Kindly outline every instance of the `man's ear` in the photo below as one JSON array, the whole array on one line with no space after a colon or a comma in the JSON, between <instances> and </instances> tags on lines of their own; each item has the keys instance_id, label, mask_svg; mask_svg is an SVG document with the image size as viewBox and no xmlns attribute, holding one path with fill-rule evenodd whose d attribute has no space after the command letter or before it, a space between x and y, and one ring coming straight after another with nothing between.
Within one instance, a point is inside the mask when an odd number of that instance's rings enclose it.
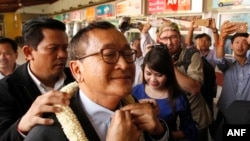
<instances>
[{"instance_id":1,"label":"man's ear","mask_svg":"<svg viewBox=\"0 0 250 141\"><path fill-rule=\"evenodd\" d=\"M69 65L71 72L73 76L77 82L82 82L84 81L83 76L83 72L84 68L82 66L82 62L78 60L71 60L73 61L69 61Z\"/></svg>"},{"instance_id":2,"label":"man's ear","mask_svg":"<svg viewBox=\"0 0 250 141\"><path fill-rule=\"evenodd\" d=\"M33 50L35 50L31 47L26 45L24 46L23 46L22 50L25 56L25 58L28 62L29 61L34 59L32 53Z\"/></svg>"}]
</instances>

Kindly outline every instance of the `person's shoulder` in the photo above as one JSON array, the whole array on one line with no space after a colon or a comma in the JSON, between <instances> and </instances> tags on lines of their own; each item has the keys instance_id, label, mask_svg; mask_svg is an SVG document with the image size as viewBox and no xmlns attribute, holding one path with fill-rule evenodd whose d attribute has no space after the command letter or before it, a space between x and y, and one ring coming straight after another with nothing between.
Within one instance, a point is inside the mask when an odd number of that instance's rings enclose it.
<instances>
[{"instance_id":1,"label":"person's shoulder","mask_svg":"<svg viewBox=\"0 0 250 141\"><path fill-rule=\"evenodd\" d=\"M137 85L133 87L132 94L135 95L142 94L142 93L144 90L144 84L137 84Z\"/></svg>"},{"instance_id":2,"label":"person's shoulder","mask_svg":"<svg viewBox=\"0 0 250 141\"><path fill-rule=\"evenodd\" d=\"M183 92L181 92L181 94L180 92L176 98L176 104L182 107L187 107L189 105L189 101L186 94Z\"/></svg>"},{"instance_id":3,"label":"person's shoulder","mask_svg":"<svg viewBox=\"0 0 250 141\"><path fill-rule=\"evenodd\" d=\"M183 100L187 100L187 97L185 93L186 92L180 91L177 96L177 99Z\"/></svg>"},{"instance_id":4,"label":"person's shoulder","mask_svg":"<svg viewBox=\"0 0 250 141\"><path fill-rule=\"evenodd\" d=\"M28 75L27 63L25 63L23 64L18 66L13 73L3 78L2 80L6 82L6 83L10 83L14 82L15 84L22 83L22 84L26 83L29 79L26 78L30 75Z\"/></svg>"},{"instance_id":5,"label":"person's shoulder","mask_svg":"<svg viewBox=\"0 0 250 141\"><path fill-rule=\"evenodd\" d=\"M144 84L138 84L134 86L133 89L136 90L140 89L144 89Z\"/></svg>"},{"instance_id":6,"label":"person's shoulder","mask_svg":"<svg viewBox=\"0 0 250 141\"><path fill-rule=\"evenodd\" d=\"M33 140L40 141L52 141L54 140L67 141L67 139L63 131L59 122L54 117L55 123L52 125L38 125L32 128L32 129L29 133L25 138L25 141L35 141Z\"/></svg>"}]
</instances>

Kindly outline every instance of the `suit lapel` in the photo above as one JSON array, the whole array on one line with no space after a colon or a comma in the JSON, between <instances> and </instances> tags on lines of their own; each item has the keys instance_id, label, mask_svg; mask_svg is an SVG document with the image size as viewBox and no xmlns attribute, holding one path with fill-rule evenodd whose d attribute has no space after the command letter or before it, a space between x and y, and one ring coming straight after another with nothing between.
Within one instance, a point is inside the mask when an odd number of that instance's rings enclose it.
<instances>
[{"instance_id":1,"label":"suit lapel","mask_svg":"<svg viewBox=\"0 0 250 141\"><path fill-rule=\"evenodd\" d=\"M11 93L19 102L21 107L25 107L24 109L28 109L33 102L36 98L38 96L41 94L39 90L31 78L28 73L27 67L27 63L26 63L17 68L17 69L7 81L8 81L9 86ZM24 108L20 108L22 109Z\"/></svg>"},{"instance_id":2,"label":"suit lapel","mask_svg":"<svg viewBox=\"0 0 250 141\"><path fill-rule=\"evenodd\" d=\"M89 141L100 141L99 137L96 132L91 123L85 114L85 112L82 108L80 102L79 92L77 89L77 93L72 97L70 106L76 115L86 135Z\"/></svg>"}]
</instances>

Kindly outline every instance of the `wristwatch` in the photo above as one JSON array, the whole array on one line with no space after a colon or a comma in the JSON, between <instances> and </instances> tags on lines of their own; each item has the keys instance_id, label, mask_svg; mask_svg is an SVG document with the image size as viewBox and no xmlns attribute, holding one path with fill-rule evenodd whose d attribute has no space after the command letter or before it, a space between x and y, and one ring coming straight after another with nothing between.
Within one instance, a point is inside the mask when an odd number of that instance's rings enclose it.
<instances>
[{"instance_id":1,"label":"wristwatch","mask_svg":"<svg viewBox=\"0 0 250 141\"><path fill-rule=\"evenodd\" d=\"M218 32L217 28L213 29L212 30L213 33L217 33Z\"/></svg>"}]
</instances>

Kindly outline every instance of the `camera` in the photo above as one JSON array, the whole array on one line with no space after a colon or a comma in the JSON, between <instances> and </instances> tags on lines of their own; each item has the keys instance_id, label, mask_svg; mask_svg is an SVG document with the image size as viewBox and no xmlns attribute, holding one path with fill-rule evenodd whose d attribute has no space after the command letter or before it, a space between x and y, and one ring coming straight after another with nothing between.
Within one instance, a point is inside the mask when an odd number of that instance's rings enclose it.
<instances>
[{"instance_id":1,"label":"camera","mask_svg":"<svg viewBox=\"0 0 250 141\"><path fill-rule=\"evenodd\" d=\"M167 46L161 43L157 44L153 44L149 45L146 46L146 52L147 52L153 48L157 48L164 49L168 51L168 50Z\"/></svg>"},{"instance_id":2,"label":"camera","mask_svg":"<svg viewBox=\"0 0 250 141\"><path fill-rule=\"evenodd\" d=\"M143 24L139 22L137 23L131 23L131 18L129 17L122 17L119 21L119 23L118 28L123 32L127 31L131 28L138 28Z\"/></svg>"}]
</instances>

